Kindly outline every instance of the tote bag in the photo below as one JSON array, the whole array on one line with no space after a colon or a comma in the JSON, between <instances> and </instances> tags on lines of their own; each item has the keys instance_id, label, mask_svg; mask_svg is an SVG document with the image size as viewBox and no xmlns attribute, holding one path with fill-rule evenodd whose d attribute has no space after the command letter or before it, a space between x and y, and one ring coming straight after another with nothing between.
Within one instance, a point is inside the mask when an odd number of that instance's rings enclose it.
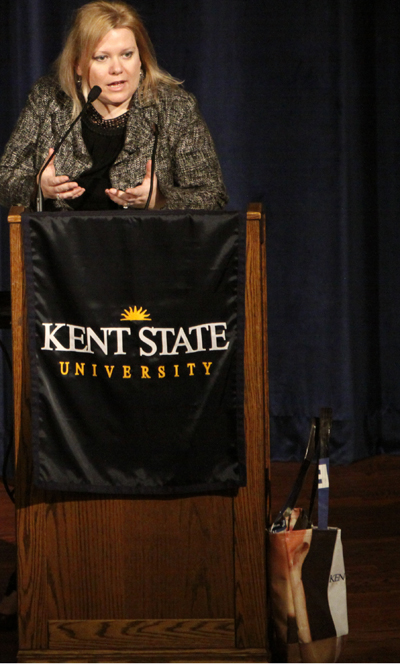
<instances>
[{"instance_id":1,"label":"tote bag","mask_svg":"<svg viewBox=\"0 0 400 664\"><path fill-rule=\"evenodd\" d=\"M346 585L341 530L327 526L329 491L329 476L328 451L331 417L331 409L321 409L321 418L313 420L307 450L296 481L288 499L269 530L269 577L272 621L274 634L273 645L277 661L298 662L336 662L342 650L344 637L348 632ZM296 506L303 482L315 454L317 454L317 468L308 511ZM318 527L314 527L311 520L314 500L318 488L319 507Z\"/></svg>"}]
</instances>

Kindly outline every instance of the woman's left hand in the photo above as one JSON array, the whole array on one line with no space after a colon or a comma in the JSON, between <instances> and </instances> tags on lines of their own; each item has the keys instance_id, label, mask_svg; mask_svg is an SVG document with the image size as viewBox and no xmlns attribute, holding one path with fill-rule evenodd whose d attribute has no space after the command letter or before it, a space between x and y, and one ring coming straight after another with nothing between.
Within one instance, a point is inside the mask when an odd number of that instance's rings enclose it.
<instances>
[{"instance_id":1,"label":"woman's left hand","mask_svg":"<svg viewBox=\"0 0 400 664\"><path fill-rule=\"evenodd\" d=\"M113 188L104 190L112 201L124 207L144 208L150 191L151 175L151 169L152 161L148 160L146 164L146 171L145 176L141 184L133 188L129 188L124 191ZM154 209L159 209L165 205L165 199L159 188L156 175L154 173L152 196L148 207Z\"/></svg>"}]
</instances>

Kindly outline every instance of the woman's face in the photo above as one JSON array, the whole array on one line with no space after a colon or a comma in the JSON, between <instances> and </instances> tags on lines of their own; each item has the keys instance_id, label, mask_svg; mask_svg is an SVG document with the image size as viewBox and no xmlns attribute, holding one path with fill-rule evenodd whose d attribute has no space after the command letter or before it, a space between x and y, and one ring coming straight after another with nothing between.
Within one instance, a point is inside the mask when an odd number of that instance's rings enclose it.
<instances>
[{"instance_id":1,"label":"woman's face","mask_svg":"<svg viewBox=\"0 0 400 664\"><path fill-rule=\"evenodd\" d=\"M131 30L127 28L111 29L98 44L89 64L88 75L88 84L90 89L95 85L101 86L102 92L98 98L93 104L103 117L115 117L123 113L128 109L130 101L139 84L141 62L135 36ZM77 73L82 76L82 69L78 63Z\"/></svg>"}]
</instances>

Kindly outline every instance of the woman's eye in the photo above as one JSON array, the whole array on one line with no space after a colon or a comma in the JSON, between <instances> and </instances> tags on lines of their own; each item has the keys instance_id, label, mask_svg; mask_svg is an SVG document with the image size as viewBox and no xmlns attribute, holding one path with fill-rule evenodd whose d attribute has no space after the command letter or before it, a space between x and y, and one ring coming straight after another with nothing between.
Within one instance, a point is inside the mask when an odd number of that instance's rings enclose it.
<instances>
[{"instance_id":1,"label":"woman's eye","mask_svg":"<svg viewBox=\"0 0 400 664\"><path fill-rule=\"evenodd\" d=\"M130 52L126 52L124 55L124 57L128 59L132 57L133 53L133 51L128 51Z\"/></svg>"},{"instance_id":2,"label":"woman's eye","mask_svg":"<svg viewBox=\"0 0 400 664\"><path fill-rule=\"evenodd\" d=\"M100 55L98 56L94 56L94 59L99 62L103 62L106 58L106 56L104 55Z\"/></svg>"}]
</instances>

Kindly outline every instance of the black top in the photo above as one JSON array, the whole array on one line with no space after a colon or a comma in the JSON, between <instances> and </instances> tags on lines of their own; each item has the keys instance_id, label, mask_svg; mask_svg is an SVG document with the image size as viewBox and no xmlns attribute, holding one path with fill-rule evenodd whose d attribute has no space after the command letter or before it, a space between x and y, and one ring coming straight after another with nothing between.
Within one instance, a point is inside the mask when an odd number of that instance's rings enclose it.
<instances>
[{"instance_id":1,"label":"black top","mask_svg":"<svg viewBox=\"0 0 400 664\"><path fill-rule=\"evenodd\" d=\"M120 207L105 194L105 190L111 187L109 171L123 147L125 138L126 123L128 118L128 112L116 118L104 120L90 103L81 121L83 139L93 162L92 166L81 174L77 181L79 185L85 188L85 192L79 197L67 201L73 209L80 210L117 209Z\"/></svg>"}]
</instances>

